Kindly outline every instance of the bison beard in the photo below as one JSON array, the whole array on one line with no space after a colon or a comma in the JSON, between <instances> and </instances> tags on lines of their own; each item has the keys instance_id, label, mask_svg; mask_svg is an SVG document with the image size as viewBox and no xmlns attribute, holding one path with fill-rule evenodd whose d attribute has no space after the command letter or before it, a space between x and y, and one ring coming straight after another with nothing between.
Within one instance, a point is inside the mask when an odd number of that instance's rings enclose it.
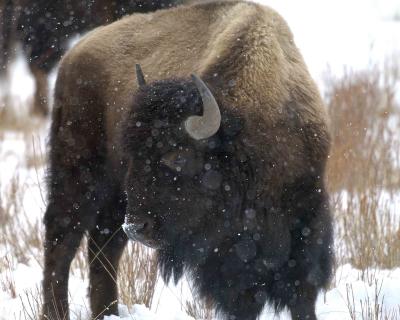
<instances>
[{"instance_id":1,"label":"bison beard","mask_svg":"<svg viewBox=\"0 0 400 320\"><path fill-rule=\"evenodd\" d=\"M141 89L135 97L134 106L122 129L123 144L127 157L131 162L127 180L128 207L126 221L134 221L142 227L146 225L142 233L157 243L158 260L163 278L167 283L172 277L176 283L186 270L191 276L200 296L213 302L215 307L229 319L256 319L267 301L273 304L277 312L286 306L291 310L293 319L315 319L314 306L318 291L327 284L330 276L331 264L330 246L332 239L327 196L318 172L300 178L290 185L286 185L281 195L267 195L255 188L269 172L262 172L258 167L266 158L260 159L238 141L242 120L234 114L223 113L223 122L217 134L204 141L195 141L178 128L187 115L201 113L201 100L195 87L189 81L159 81ZM183 164L178 171L173 165L165 166L162 159L167 156ZM146 243L142 236L138 239ZM196 168L189 171L188 166Z\"/></svg>"}]
</instances>

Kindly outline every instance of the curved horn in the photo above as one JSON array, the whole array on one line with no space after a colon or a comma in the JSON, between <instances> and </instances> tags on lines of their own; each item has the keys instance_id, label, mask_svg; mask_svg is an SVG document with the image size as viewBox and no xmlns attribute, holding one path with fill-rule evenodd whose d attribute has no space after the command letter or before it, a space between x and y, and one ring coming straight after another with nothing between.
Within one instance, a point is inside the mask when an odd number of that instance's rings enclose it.
<instances>
[{"instance_id":1,"label":"curved horn","mask_svg":"<svg viewBox=\"0 0 400 320\"><path fill-rule=\"evenodd\" d=\"M220 126L221 122L221 115L219 107L213 95L209 89L203 81L196 75L192 74L191 77L200 93L202 99L203 105L203 116L191 116L186 119L184 123L185 128L187 132L193 139L198 140L209 138L217 132Z\"/></svg>"},{"instance_id":2,"label":"curved horn","mask_svg":"<svg viewBox=\"0 0 400 320\"><path fill-rule=\"evenodd\" d=\"M146 85L146 84L143 72L142 71L140 64L136 64L135 66L136 72L137 81L139 85L139 87L141 87L145 85Z\"/></svg>"}]
</instances>

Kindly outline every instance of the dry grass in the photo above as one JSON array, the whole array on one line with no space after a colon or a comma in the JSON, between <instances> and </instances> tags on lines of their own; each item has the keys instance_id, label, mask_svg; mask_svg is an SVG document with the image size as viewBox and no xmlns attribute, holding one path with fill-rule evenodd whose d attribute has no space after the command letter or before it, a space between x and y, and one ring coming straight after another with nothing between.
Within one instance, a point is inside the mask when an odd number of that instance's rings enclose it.
<instances>
[{"instance_id":1,"label":"dry grass","mask_svg":"<svg viewBox=\"0 0 400 320\"><path fill-rule=\"evenodd\" d=\"M11 298L16 298L17 296L15 284L15 283L12 272L11 273L13 263L11 262L12 257L8 256L7 255L4 259L3 266L2 270L6 270L5 271L0 278L0 283L2 291L7 292Z\"/></svg>"},{"instance_id":2,"label":"dry grass","mask_svg":"<svg viewBox=\"0 0 400 320\"><path fill-rule=\"evenodd\" d=\"M38 286L30 290L26 291L19 297L21 302L23 314L20 317L20 319L29 320L35 320L39 319L41 313L42 299L42 293L41 288Z\"/></svg>"},{"instance_id":3,"label":"dry grass","mask_svg":"<svg viewBox=\"0 0 400 320\"><path fill-rule=\"evenodd\" d=\"M28 263L30 259L37 256L37 252L41 252L42 248L42 227L39 220L33 222L29 220L22 204L23 198L20 196L26 192L26 184L20 184L18 176L17 176L12 179L10 184L6 190L4 196L0 195L0 218L2 222L0 225L0 235L1 233L0 245L6 249L6 257L8 256L15 260L18 263ZM39 259L36 261L41 265L41 260ZM2 264L0 264L0 270L2 270Z\"/></svg>"},{"instance_id":4,"label":"dry grass","mask_svg":"<svg viewBox=\"0 0 400 320\"><path fill-rule=\"evenodd\" d=\"M375 280L373 286L374 291L372 295L367 295L364 299L356 300L355 297L353 287L352 285L346 285L346 303L351 320L396 320L400 318L400 304L397 308L389 309L389 310L384 307L384 300L385 298L382 294L382 283Z\"/></svg>"},{"instance_id":5,"label":"dry grass","mask_svg":"<svg viewBox=\"0 0 400 320\"><path fill-rule=\"evenodd\" d=\"M358 192L367 188L387 188L391 189L400 187L399 156L397 152L399 145L399 107L396 103L395 96L400 76L397 67L386 66L383 70L376 67L371 70L346 73L342 79L336 79L331 76L327 82L327 91L326 98L332 126L333 146L330 157L328 174L329 188L334 192L345 189Z\"/></svg>"},{"instance_id":6,"label":"dry grass","mask_svg":"<svg viewBox=\"0 0 400 320\"><path fill-rule=\"evenodd\" d=\"M10 297L17 298L18 294L13 275L13 271L19 263L29 264L33 258L40 266L42 262L40 255L42 248L42 227L39 221L32 222L27 216L22 203L22 195L27 191L27 185L21 182L16 175L4 191L3 196L0 192L0 232L0 246L3 250L4 254L0 260L0 286L2 290L8 293ZM39 313L41 295L27 291L20 298L23 312L19 315L14 316L19 319L38 319Z\"/></svg>"},{"instance_id":7,"label":"dry grass","mask_svg":"<svg viewBox=\"0 0 400 320\"><path fill-rule=\"evenodd\" d=\"M216 315L212 304L198 299L194 299L190 301L186 301L185 304L184 309L187 314L195 319L210 320L215 319Z\"/></svg>"},{"instance_id":8,"label":"dry grass","mask_svg":"<svg viewBox=\"0 0 400 320\"><path fill-rule=\"evenodd\" d=\"M364 271L370 267L392 268L400 265L400 220L393 208L400 187L399 152L400 142L399 108L395 99L395 94L399 84L400 76L399 69L393 64L388 64L382 69L376 67L366 71L348 72L340 79L330 79L327 84L328 89L326 98L332 123L333 143L328 169L328 183L331 193L336 225L337 257L339 265L347 262Z\"/></svg>"},{"instance_id":9,"label":"dry grass","mask_svg":"<svg viewBox=\"0 0 400 320\"><path fill-rule=\"evenodd\" d=\"M29 108L26 108L26 103L20 101L8 95L0 95L0 131L7 131L32 132L42 127L46 119L32 115L29 110Z\"/></svg>"},{"instance_id":10,"label":"dry grass","mask_svg":"<svg viewBox=\"0 0 400 320\"><path fill-rule=\"evenodd\" d=\"M150 308L152 303L154 294L155 286L158 279L156 256L153 251L136 242L132 243L129 243L125 250L120 262L118 284L120 301L129 307L135 304L143 304Z\"/></svg>"},{"instance_id":11,"label":"dry grass","mask_svg":"<svg viewBox=\"0 0 400 320\"><path fill-rule=\"evenodd\" d=\"M342 193L341 201L342 205L337 205L335 213L337 234L336 238L339 243L341 240L344 246L338 253L339 264L349 262L358 269L365 270L370 267L377 267L390 269L400 265L400 230L399 217L396 218L392 209L392 199L390 194L382 194L382 191L376 190L365 190L361 194L347 193ZM389 199L383 199L386 195Z\"/></svg>"}]
</instances>

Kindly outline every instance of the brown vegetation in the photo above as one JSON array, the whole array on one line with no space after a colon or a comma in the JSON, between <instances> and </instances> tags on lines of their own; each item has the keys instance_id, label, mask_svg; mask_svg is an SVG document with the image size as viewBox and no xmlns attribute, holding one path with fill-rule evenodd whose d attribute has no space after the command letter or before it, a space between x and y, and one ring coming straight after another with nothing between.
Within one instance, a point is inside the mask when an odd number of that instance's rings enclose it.
<instances>
[{"instance_id":1,"label":"brown vegetation","mask_svg":"<svg viewBox=\"0 0 400 320\"><path fill-rule=\"evenodd\" d=\"M400 167L399 150L400 144L399 123L400 108L395 99L396 89L400 82L400 73L396 65L388 64L382 69L375 67L369 70L354 72L348 72L340 79L330 79L327 83L327 92L326 99L332 123L333 142L328 169L328 183L330 190L336 225L337 259L338 265L349 262L359 269L365 270L369 267L392 268L400 265L400 224L399 217L394 210L394 204L400 188Z\"/></svg>"}]
</instances>

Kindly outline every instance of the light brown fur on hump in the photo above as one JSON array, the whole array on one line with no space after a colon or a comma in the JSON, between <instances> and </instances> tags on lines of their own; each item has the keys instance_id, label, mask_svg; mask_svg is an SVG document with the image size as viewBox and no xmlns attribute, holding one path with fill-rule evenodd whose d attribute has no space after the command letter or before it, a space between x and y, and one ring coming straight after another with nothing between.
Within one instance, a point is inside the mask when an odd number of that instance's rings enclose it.
<instances>
[{"instance_id":1,"label":"light brown fur on hump","mask_svg":"<svg viewBox=\"0 0 400 320\"><path fill-rule=\"evenodd\" d=\"M257 4L239 1L219 1L190 5L148 14L136 14L91 32L72 49L62 62L60 73L71 72L68 68L75 68L77 76L96 83L96 99L105 108L108 143L112 148L118 125L129 105L137 86L135 75L135 63L140 63L148 82L167 78L186 77L195 72L208 82L222 108L240 109L240 113L246 120L243 136L247 138L246 143L260 146L276 144L276 136L286 135L279 121L285 121L294 112L301 125L312 125L319 139L309 157L324 161L329 143L324 108L317 90L294 43L292 35L284 20L272 9ZM276 170L276 179L286 172L299 172L298 163L308 163L301 154L305 142L302 133L287 138L282 150L275 150L278 157L293 157L290 150L299 150L299 156L295 155L296 161L288 161L285 167ZM88 67L82 65L83 60L92 65ZM266 152L263 148L258 147L258 152ZM69 77L69 81L76 81L75 77ZM85 69L92 70L85 74Z\"/></svg>"}]
</instances>

